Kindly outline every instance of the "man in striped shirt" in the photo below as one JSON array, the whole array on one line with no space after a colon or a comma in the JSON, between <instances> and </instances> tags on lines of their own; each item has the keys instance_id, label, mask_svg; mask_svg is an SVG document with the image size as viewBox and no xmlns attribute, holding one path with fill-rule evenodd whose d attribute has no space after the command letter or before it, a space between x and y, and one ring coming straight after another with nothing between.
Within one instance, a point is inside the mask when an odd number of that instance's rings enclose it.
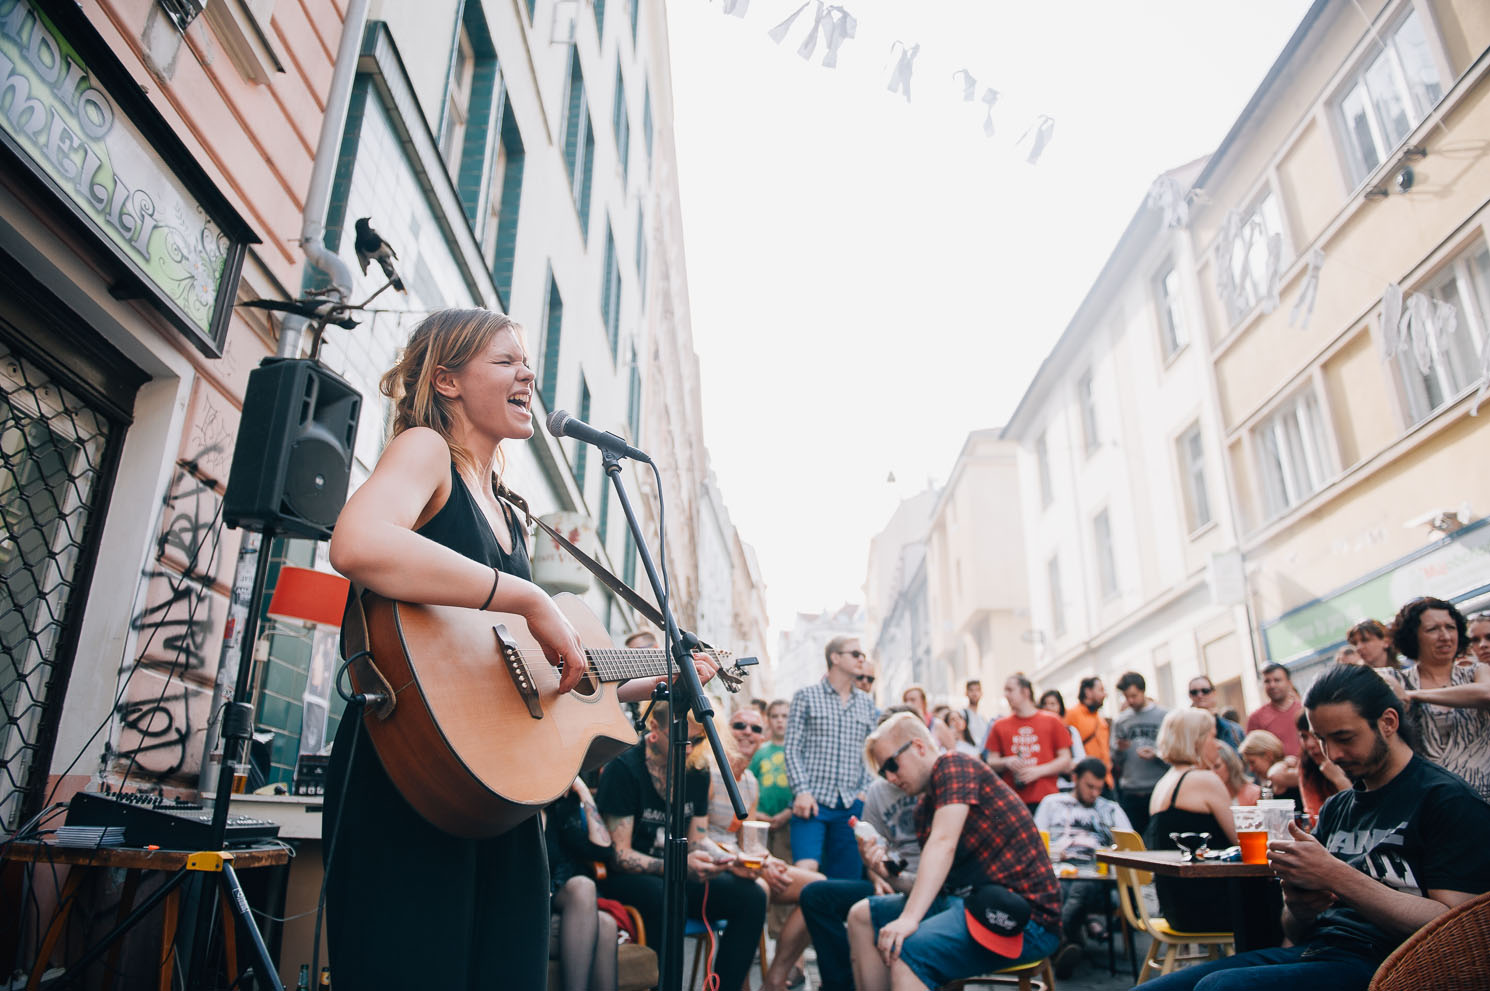
<instances>
[{"instance_id":1,"label":"man in striped shirt","mask_svg":"<svg viewBox=\"0 0 1490 991\"><path fill-rule=\"evenodd\" d=\"M848 820L861 814L863 794L871 780L863 756L863 742L876 724L877 711L870 695L854 686L867 661L856 636L837 636L825 646L826 673L819 682L797 691L791 702L785 749L788 778L794 795L791 828L792 856L797 865L822 872L829 878L858 879L862 874L861 858Z\"/></svg>"}]
</instances>

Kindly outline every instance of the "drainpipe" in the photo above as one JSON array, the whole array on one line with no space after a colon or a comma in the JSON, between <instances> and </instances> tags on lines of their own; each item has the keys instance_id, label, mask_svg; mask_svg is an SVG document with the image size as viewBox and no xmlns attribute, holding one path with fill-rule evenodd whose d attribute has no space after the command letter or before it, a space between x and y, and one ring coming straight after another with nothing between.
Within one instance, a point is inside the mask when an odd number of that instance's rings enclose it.
<instances>
[{"instance_id":1,"label":"drainpipe","mask_svg":"<svg viewBox=\"0 0 1490 991\"><path fill-rule=\"evenodd\" d=\"M349 0L304 208L300 244L306 256L306 269L319 269L332 279L332 296L344 302L351 298L352 276L348 264L324 246L324 220L329 200L332 179L345 126L351 91L367 19L369 0ZM299 357L304 330L308 322L303 316L287 315L281 322L277 357Z\"/></svg>"}]
</instances>

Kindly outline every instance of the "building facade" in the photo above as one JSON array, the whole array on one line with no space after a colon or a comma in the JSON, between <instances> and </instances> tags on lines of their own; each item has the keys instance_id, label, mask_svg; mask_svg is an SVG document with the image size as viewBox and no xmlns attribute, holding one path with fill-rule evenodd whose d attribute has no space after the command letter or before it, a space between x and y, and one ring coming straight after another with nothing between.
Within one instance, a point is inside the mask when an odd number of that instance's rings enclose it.
<instances>
[{"instance_id":1,"label":"building facade","mask_svg":"<svg viewBox=\"0 0 1490 991\"><path fill-rule=\"evenodd\" d=\"M774 696L788 699L799 689L815 683L825 676L826 668L825 647L832 638L842 635L858 637L863 645L867 640L864 608L857 604L846 603L836 609L813 613L798 612L790 628L780 634L773 654ZM885 698L883 692L876 692L876 698Z\"/></svg>"},{"instance_id":2,"label":"building facade","mask_svg":"<svg viewBox=\"0 0 1490 991\"><path fill-rule=\"evenodd\" d=\"M1214 580L1235 558L1235 530L1224 478L1199 295L1188 239L1162 210L1140 205L1093 286L1039 370L1005 429L1004 437L1018 444L1030 607L1030 635L1038 653L1031 678L1040 689L1057 688L1072 702L1081 678L1099 675L1110 687L1125 670L1144 674L1151 695L1168 705L1178 702L1190 677L1209 674L1230 706L1255 705L1256 689L1247 614L1240 597ZM1204 162L1196 162L1160 177L1183 201Z\"/></svg>"},{"instance_id":3,"label":"building facade","mask_svg":"<svg viewBox=\"0 0 1490 991\"><path fill-rule=\"evenodd\" d=\"M1475 609L1490 595L1490 469L1482 455L1487 439L1481 401L1490 358L1490 164L1464 150L1478 144L1490 123L1490 7L1467 0L1324 0L1315 4L1201 176L1189 222L1217 396L1218 427L1245 567L1245 592L1260 629L1258 658L1306 669L1332 655L1351 623L1369 616L1386 622L1408 598L1430 593Z\"/></svg>"}]
</instances>

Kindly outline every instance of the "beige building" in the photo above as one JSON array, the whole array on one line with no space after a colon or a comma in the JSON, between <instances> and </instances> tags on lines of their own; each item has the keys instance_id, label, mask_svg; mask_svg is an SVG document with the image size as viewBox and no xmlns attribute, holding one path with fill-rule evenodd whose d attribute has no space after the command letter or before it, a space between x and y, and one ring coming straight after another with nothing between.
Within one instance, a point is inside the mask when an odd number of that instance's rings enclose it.
<instances>
[{"instance_id":1,"label":"beige building","mask_svg":"<svg viewBox=\"0 0 1490 991\"><path fill-rule=\"evenodd\" d=\"M1249 603L1259 630L1259 656L1304 667L1330 654L1352 622L1368 615L1385 621L1412 595L1433 594L1474 606L1490 593L1490 466L1485 418L1472 415L1490 344L1490 249L1486 249L1490 161L1481 153L1490 125L1490 6L1478 0L1322 0L1312 6L1284 51L1197 181L1190 223L1212 359L1229 493L1237 508Z\"/></svg>"}]
</instances>

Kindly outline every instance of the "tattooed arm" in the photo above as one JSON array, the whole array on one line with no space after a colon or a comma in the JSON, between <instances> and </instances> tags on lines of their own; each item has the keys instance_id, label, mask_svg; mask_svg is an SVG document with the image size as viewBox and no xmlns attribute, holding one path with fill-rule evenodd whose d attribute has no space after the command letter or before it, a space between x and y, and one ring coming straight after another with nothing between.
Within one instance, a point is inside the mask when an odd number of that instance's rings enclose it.
<instances>
[{"instance_id":1,"label":"tattooed arm","mask_svg":"<svg viewBox=\"0 0 1490 991\"><path fill-rule=\"evenodd\" d=\"M616 868L624 873L658 875L663 874L663 861L659 858L644 854L631 848L634 825L634 816L625 816L604 815L604 820L611 835L616 854Z\"/></svg>"}]
</instances>

